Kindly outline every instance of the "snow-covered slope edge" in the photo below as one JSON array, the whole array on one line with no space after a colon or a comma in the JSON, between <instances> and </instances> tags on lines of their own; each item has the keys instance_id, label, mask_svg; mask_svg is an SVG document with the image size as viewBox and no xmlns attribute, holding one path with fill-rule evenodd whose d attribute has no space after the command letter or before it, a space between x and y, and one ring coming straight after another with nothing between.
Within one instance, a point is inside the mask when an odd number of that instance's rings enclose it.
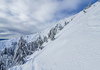
<instances>
[{"instance_id":1,"label":"snow-covered slope edge","mask_svg":"<svg viewBox=\"0 0 100 70\"><path fill-rule=\"evenodd\" d=\"M27 62L23 65L13 67L8 70L100 70L100 38L100 2L97 2L88 9L84 11L86 11L86 13L83 12L83 11L78 14L77 15L70 24L66 26L63 30L56 35L56 39L53 41L48 43L45 48L41 51L40 52L36 52L32 55L29 57L28 62Z\"/></svg>"}]
</instances>

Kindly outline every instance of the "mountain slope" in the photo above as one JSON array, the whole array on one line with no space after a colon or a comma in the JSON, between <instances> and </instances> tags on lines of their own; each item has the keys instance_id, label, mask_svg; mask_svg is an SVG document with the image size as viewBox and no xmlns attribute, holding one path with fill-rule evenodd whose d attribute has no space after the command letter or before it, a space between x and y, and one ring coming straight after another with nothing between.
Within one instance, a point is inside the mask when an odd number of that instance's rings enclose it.
<instances>
[{"instance_id":1,"label":"mountain slope","mask_svg":"<svg viewBox=\"0 0 100 70\"><path fill-rule=\"evenodd\" d=\"M100 38L100 2L97 2L88 9L86 9L86 13L83 12L83 11L77 14L74 18L62 31L57 34L54 41L49 42L43 46L45 46L45 48L44 49L38 52L38 51L36 52L28 58L26 63L23 65L13 67L8 70L100 70Z\"/></svg>"}]
</instances>

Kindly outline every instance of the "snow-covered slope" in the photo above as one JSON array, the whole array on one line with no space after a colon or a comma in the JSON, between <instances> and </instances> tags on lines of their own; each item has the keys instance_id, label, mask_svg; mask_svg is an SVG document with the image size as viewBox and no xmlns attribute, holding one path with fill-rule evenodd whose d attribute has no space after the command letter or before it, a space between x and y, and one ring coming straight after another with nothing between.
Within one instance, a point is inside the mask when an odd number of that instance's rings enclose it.
<instances>
[{"instance_id":1,"label":"snow-covered slope","mask_svg":"<svg viewBox=\"0 0 100 70\"><path fill-rule=\"evenodd\" d=\"M100 70L100 2L97 2L88 9L86 9L86 13L83 12L83 11L77 14L71 22L61 31L56 35L56 39L53 41L51 41L44 45L46 47L43 50L39 51L38 51L33 54L28 58L26 63L22 65L16 66L13 67L8 70ZM63 21L67 21L67 19L60 21L62 23Z\"/></svg>"}]
</instances>

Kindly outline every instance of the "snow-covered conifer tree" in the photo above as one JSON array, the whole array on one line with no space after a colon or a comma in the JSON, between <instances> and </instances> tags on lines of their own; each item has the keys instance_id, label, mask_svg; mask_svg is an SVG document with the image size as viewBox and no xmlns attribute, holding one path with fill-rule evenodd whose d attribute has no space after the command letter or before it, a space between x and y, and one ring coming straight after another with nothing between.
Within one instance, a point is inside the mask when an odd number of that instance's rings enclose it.
<instances>
[{"instance_id":1,"label":"snow-covered conifer tree","mask_svg":"<svg viewBox=\"0 0 100 70\"><path fill-rule=\"evenodd\" d=\"M48 42L48 39L45 35L44 38L44 42Z\"/></svg>"},{"instance_id":2,"label":"snow-covered conifer tree","mask_svg":"<svg viewBox=\"0 0 100 70\"><path fill-rule=\"evenodd\" d=\"M37 38L38 50L39 48L42 49L43 40L39 34L39 37Z\"/></svg>"},{"instance_id":3,"label":"snow-covered conifer tree","mask_svg":"<svg viewBox=\"0 0 100 70\"><path fill-rule=\"evenodd\" d=\"M15 65L18 64L23 64L24 63L24 59L29 53L27 48L27 44L26 40L22 39L24 38L22 36L19 40L18 44L15 51L14 57L13 61L14 59L14 63Z\"/></svg>"}]
</instances>

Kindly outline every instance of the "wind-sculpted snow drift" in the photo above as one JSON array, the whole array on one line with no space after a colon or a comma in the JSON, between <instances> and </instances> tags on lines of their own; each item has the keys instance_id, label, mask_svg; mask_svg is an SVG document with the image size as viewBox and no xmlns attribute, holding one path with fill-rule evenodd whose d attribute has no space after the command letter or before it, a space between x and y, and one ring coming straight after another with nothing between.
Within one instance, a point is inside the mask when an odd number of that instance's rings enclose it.
<instances>
[{"instance_id":1,"label":"wind-sculpted snow drift","mask_svg":"<svg viewBox=\"0 0 100 70\"><path fill-rule=\"evenodd\" d=\"M5 69L0 69L3 70L7 69L10 70L100 70L100 2L96 2L96 3L86 9L85 9L79 13L73 16L60 21L56 24L53 28L42 31L39 33L27 36L23 36L19 38L9 40L5 42L1 42L0 45L2 50L1 51L0 63L1 67ZM9 51L10 49L12 52ZM4 51L7 50L9 50L8 51ZM5 48L7 49L4 49ZM43 50L40 50L41 49Z\"/></svg>"}]
</instances>

